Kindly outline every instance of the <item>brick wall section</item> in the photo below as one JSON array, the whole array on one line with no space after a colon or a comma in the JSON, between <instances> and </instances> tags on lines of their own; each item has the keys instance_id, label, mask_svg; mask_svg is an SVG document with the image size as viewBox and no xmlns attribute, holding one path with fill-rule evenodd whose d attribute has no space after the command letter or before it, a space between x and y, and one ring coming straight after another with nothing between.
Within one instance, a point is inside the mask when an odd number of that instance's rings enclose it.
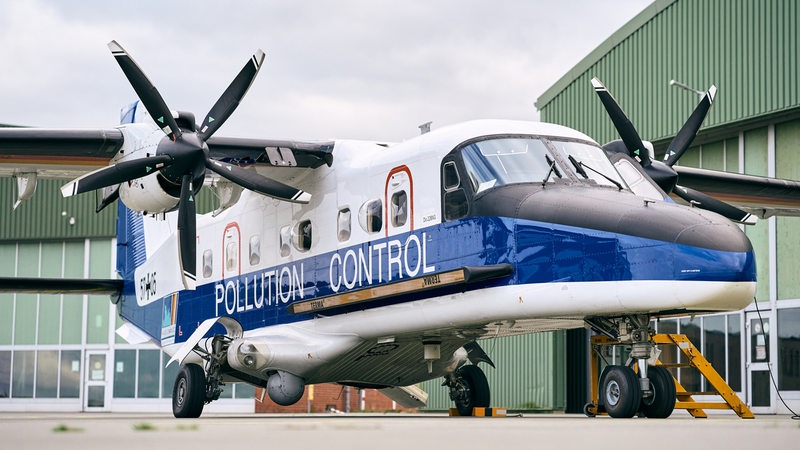
<instances>
[{"instance_id":1,"label":"brick wall section","mask_svg":"<svg viewBox=\"0 0 800 450\"><path fill-rule=\"evenodd\" d=\"M335 384L319 384L313 386L313 399L310 403L310 412L309 408L309 395L311 386L307 386L303 396L295 405L285 406L276 405L265 393L263 401L260 401L263 389L257 388L255 394L255 413L328 413L331 408L343 412L347 410L346 400L347 396L347 387ZM393 403L393 401L375 389L360 389L349 387L350 412L416 412L416 409L404 408ZM363 410L361 406L361 398L363 392Z\"/></svg>"}]
</instances>

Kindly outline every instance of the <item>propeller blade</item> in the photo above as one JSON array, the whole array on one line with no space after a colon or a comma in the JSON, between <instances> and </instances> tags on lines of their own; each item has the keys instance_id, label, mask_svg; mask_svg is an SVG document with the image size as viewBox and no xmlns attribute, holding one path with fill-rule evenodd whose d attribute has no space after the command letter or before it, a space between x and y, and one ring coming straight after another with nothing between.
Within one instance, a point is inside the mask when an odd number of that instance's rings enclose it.
<instances>
[{"instance_id":1,"label":"propeller blade","mask_svg":"<svg viewBox=\"0 0 800 450\"><path fill-rule=\"evenodd\" d=\"M271 197L295 203L308 203L311 198L311 194L269 178L259 175L257 172L248 170L242 168L228 163L224 163L210 159L206 159L206 167L223 177L245 188L262 194Z\"/></svg>"},{"instance_id":2,"label":"propeller blade","mask_svg":"<svg viewBox=\"0 0 800 450\"><path fill-rule=\"evenodd\" d=\"M68 183L61 187L62 196L67 197L101 188L118 184L132 180L137 178L141 178L172 164L173 160L170 156L164 155L155 156L120 162L114 164L94 171L84 175Z\"/></svg>"},{"instance_id":3,"label":"propeller blade","mask_svg":"<svg viewBox=\"0 0 800 450\"><path fill-rule=\"evenodd\" d=\"M609 115L619 135L627 147L630 156L640 162L643 167L649 166L651 162L649 154L635 128L616 101L600 80L596 78L592 78L591 83Z\"/></svg>"},{"instance_id":4,"label":"propeller blade","mask_svg":"<svg viewBox=\"0 0 800 450\"><path fill-rule=\"evenodd\" d=\"M673 192L684 200L695 206L721 215L733 221L745 224L755 224L757 221L757 217L729 204L716 199L708 195L694 189L681 186L676 186Z\"/></svg>"},{"instance_id":5,"label":"propeller blade","mask_svg":"<svg viewBox=\"0 0 800 450\"><path fill-rule=\"evenodd\" d=\"M145 108L158 125L171 140L175 141L181 136L181 132L170 110L160 94L138 65L133 59L116 41L113 40L107 44L113 55L125 74Z\"/></svg>"},{"instance_id":6,"label":"propeller blade","mask_svg":"<svg viewBox=\"0 0 800 450\"><path fill-rule=\"evenodd\" d=\"M179 245L179 257L184 286L187 289L195 289L196 283L196 206L192 186L192 174L183 175L181 186L181 193L178 208L178 222L177 226Z\"/></svg>"},{"instance_id":7,"label":"propeller blade","mask_svg":"<svg viewBox=\"0 0 800 450\"><path fill-rule=\"evenodd\" d=\"M690 146L707 114L714 100L717 90L716 86L712 85L703 97L693 112L669 145L664 157L664 161L669 167L673 166Z\"/></svg>"},{"instance_id":8,"label":"propeller blade","mask_svg":"<svg viewBox=\"0 0 800 450\"><path fill-rule=\"evenodd\" d=\"M237 107L254 80L263 62L265 55L263 51L258 49L231 83L206 116L200 128L199 135L200 139L204 142L213 135L230 116Z\"/></svg>"}]
</instances>

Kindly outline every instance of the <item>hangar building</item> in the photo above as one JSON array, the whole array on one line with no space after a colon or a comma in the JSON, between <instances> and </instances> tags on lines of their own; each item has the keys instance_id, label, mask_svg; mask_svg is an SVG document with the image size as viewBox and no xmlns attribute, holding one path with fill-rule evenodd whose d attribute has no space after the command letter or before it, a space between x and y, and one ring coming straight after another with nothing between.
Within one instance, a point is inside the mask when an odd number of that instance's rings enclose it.
<instances>
[{"instance_id":1,"label":"hangar building","mask_svg":"<svg viewBox=\"0 0 800 450\"><path fill-rule=\"evenodd\" d=\"M535 101L542 121L565 125L586 133L601 144L620 138L590 83L594 76L605 82L642 137L654 144L656 157L660 159L671 140L700 100L695 90L704 91L714 84L718 89L716 100L692 146L677 164L732 172L800 180L800 4L790 0L705 0L657 0L636 16L577 64ZM796 411L800 405L800 217L771 217L745 229L757 252L758 287L756 301L740 313L660 320L656 331L686 334L755 413L787 413L777 393ZM496 345L517 348L509 363L490 351L492 344L484 344L501 370L486 370L497 405L516 409L530 403L579 413L586 399L587 338L584 330L553 333L551 346L537 347L544 336L516 338ZM688 391L708 391L704 381L694 369L679 369L678 379ZM433 405L446 405L445 396L434 396ZM552 404L536 394L548 391ZM425 385L435 395L433 382ZM662 355L674 361L678 355ZM771 383L770 368L777 384Z\"/></svg>"},{"instance_id":2,"label":"hangar building","mask_svg":"<svg viewBox=\"0 0 800 450\"><path fill-rule=\"evenodd\" d=\"M714 83L719 89L718 97L693 146L678 164L800 180L800 34L800 6L794 0L657 0L607 39L536 100L542 121L560 123L583 131L602 144L618 137L588 80L595 76L606 83L642 135L662 153L699 98L679 85L703 91ZM166 356L150 344L130 345L114 334L119 322L107 296L0 294L0 410L129 411L168 411L176 366L164 367ZM746 229L758 255L759 286L756 301L742 312L662 320L656 325L659 331L688 334L717 370L757 413L786 413L778 394L795 410L800 409L800 257L800 218L772 217ZM61 182L40 180L36 195L13 213L9 212L16 192L14 179L0 179L0 212L0 276L112 277L115 258L115 214L113 207L95 215L95 199L88 195L62 198L58 190ZM499 367L487 370L494 404L518 410L579 410L587 398L587 335L584 329L493 340L483 345ZM253 388L238 385L222 394L230 398L211 404L209 410L253 411ZM423 384L430 395L430 409L447 409L451 404L438 380ZM703 381L692 371L681 369L677 377L688 390L704 391ZM212 199L206 197L204 209L211 210ZM777 383L770 383L770 368Z\"/></svg>"}]
</instances>

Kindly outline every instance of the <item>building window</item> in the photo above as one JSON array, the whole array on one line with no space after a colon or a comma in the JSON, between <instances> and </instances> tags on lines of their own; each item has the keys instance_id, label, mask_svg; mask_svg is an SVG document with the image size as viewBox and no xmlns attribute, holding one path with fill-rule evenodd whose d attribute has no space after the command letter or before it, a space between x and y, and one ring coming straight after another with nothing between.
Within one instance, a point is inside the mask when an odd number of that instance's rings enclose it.
<instances>
[{"instance_id":1,"label":"building window","mask_svg":"<svg viewBox=\"0 0 800 450\"><path fill-rule=\"evenodd\" d=\"M344 208L339 210L337 218L337 237L340 242L344 242L349 240L351 235L351 212L349 208Z\"/></svg>"},{"instance_id":2,"label":"building window","mask_svg":"<svg viewBox=\"0 0 800 450\"><path fill-rule=\"evenodd\" d=\"M697 348L701 348L701 321L700 317L684 317L679 320L680 328L680 333L685 335ZM701 375L698 370L691 368L680 371L679 381L687 391L694 392L701 391ZM679 358L679 363L689 363L688 358L680 351Z\"/></svg>"},{"instance_id":3,"label":"building window","mask_svg":"<svg viewBox=\"0 0 800 450\"><path fill-rule=\"evenodd\" d=\"M37 353L37 368L36 387L35 396L38 398L56 398L58 391L58 381L57 372L59 353L57 350L39 350Z\"/></svg>"},{"instance_id":4,"label":"building window","mask_svg":"<svg viewBox=\"0 0 800 450\"><path fill-rule=\"evenodd\" d=\"M252 235L249 241L249 262L252 267L260 263L260 235Z\"/></svg>"},{"instance_id":5,"label":"building window","mask_svg":"<svg viewBox=\"0 0 800 450\"><path fill-rule=\"evenodd\" d=\"M742 342L740 314L729 314L727 317L727 327L728 351L727 355L728 361L727 384L735 391L742 392L741 384L742 352L741 346Z\"/></svg>"},{"instance_id":6,"label":"building window","mask_svg":"<svg viewBox=\"0 0 800 450\"><path fill-rule=\"evenodd\" d=\"M391 218L393 226L398 227L405 225L408 217L408 197L405 191L400 191L393 194L391 198Z\"/></svg>"},{"instance_id":7,"label":"building window","mask_svg":"<svg viewBox=\"0 0 800 450\"><path fill-rule=\"evenodd\" d=\"M778 309L777 323L778 325L778 344L779 390L783 390L800 391L800 308Z\"/></svg>"},{"instance_id":8,"label":"building window","mask_svg":"<svg viewBox=\"0 0 800 450\"><path fill-rule=\"evenodd\" d=\"M359 222L362 228L368 233L376 233L382 230L382 217L383 213L382 208L382 203L380 199L374 199L363 204L359 211Z\"/></svg>"},{"instance_id":9,"label":"building window","mask_svg":"<svg viewBox=\"0 0 800 450\"><path fill-rule=\"evenodd\" d=\"M137 398L157 398L159 395L159 374L160 350L139 350L137 373L137 384L138 388L137 393Z\"/></svg>"},{"instance_id":10,"label":"building window","mask_svg":"<svg viewBox=\"0 0 800 450\"><path fill-rule=\"evenodd\" d=\"M35 351L15 351L13 354L13 367L12 398L32 398L34 389L33 381L34 379Z\"/></svg>"},{"instance_id":11,"label":"building window","mask_svg":"<svg viewBox=\"0 0 800 450\"><path fill-rule=\"evenodd\" d=\"M0 351L0 398L8 398L10 395L10 375L11 361L12 355L11 351Z\"/></svg>"},{"instance_id":12,"label":"building window","mask_svg":"<svg viewBox=\"0 0 800 450\"><path fill-rule=\"evenodd\" d=\"M78 398L80 391L81 350L65 350L61 352L60 371L59 398Z\"/></svg>"},{"instance_id":13,"label":"building window","mask_svg":"<svg viewBox=\"0 0 800 450\"><path fill-rule=\"evenodd\" d=\"M116 350L114 357L114 377L113 396L117 398L135 398L136 362L136 350Z\"/></svg>"},{"instance_id":14,"label":"building window","mask_svg":"<svg viewBox=\"0 0 800 450\"><path fill-rule=\"evenodd\" d=\"M305 220L300 222L299 222L294 231L294 237L293 242L296 249L303 252L310 250L312 243L312 225L310 220Z\"/></svg>"}]
</instances>

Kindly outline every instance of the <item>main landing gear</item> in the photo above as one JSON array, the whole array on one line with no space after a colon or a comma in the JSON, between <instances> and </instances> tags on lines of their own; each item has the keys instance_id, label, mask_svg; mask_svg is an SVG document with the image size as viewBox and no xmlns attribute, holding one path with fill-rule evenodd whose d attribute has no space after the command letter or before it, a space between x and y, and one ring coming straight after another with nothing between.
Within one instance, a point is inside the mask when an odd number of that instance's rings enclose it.
<instances>
[{"instance_id":1,"label":"main landing gear","mask_svg":"<svg viewBox=\"0 0 800 450\"><path fill-rule=\"evenodd\" d=\"M667 418L672 414L676 403L676 387L672 376L664 367L654 365L659 353L652 340L653 333L649 326L649 318L646 314L612 319L606 318L593 318L585 320L594 330L630 347L630 357L625 365L610 365L605 368L599 379L598 405L587 404L583 411L590 417L601 411L607 412L613 418L631 418L639 413L649 418Z\"/></svg>"},{"instance_id":2,"label":"main landing gear","mask_svg":"<svg viewBox=\"0 0 800 450\"><path fill-rule=\"evenodd\" d=\"M469 364L460 367L451 375L447 377L443 385L449 387L449 395L452 401L454 402L460 416L472 416L474 408L480 408L489 407L490 403L490 391L487 379L483 371L477 365Z\"/></svg>"},{"instance_id":3,"label":"main landing gear","mask_svg":"<svg viewBox=\"0 0 800 450\"><path fill-rule=\"evenodd\" d=\"M173 415L177 418L198 418L202 413L204 405L218 399L222 392L222 382L223 368L226 364L227 352L231 339L223 335L215 335L211 345L212 351L200 353L208 369L208 374L202 365L190 363L182 365L177 375L173 388L172 403Z\"/></svg>"}]
</instances>

